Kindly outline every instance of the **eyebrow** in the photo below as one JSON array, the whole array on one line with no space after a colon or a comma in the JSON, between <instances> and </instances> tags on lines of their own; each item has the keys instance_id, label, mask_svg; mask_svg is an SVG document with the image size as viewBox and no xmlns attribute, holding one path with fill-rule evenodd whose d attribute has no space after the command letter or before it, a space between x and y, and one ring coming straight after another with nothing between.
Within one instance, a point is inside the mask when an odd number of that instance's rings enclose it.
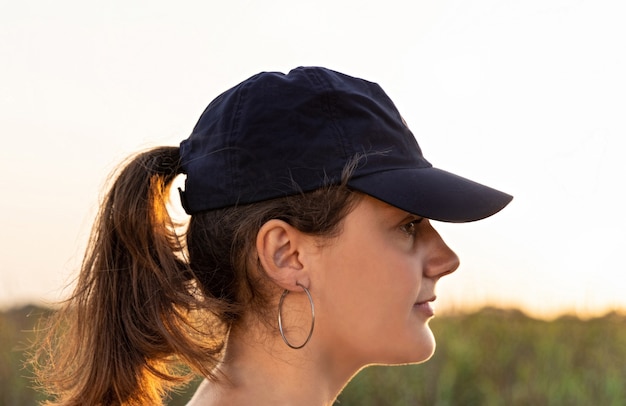
<instances>
[{"instance_id":1,"label":"eyebrow","mask_svg":"<svg viewBox=\"0 0 626 406\"><path fill-rule=\"evenodd\" d=\"M374 203L386 214L382 215L390 220L400 221L400 222L412 220L421 220L426 218L426 217L415 214L394 206L388 203L378 199L372 197Z\"/></svg>"},{"instance_id":2,"label":"eyebrow","mask_svg":"<svg viewBox=\"0 0 626 406\"><path fill-rule=\"evenodd\" d=\"M400 221L402 222L416 221L421 221L426 218L425 217L407 212L405 217Z\"/></svg>"}]
</instances>

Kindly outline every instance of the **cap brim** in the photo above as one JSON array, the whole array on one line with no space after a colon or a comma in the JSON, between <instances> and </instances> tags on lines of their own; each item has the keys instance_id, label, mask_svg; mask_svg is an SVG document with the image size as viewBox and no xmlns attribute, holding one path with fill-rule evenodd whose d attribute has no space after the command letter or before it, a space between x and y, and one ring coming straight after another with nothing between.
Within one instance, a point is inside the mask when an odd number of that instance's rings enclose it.
<instances>
[{"instance_id":1,"label":"cap brim","mask_svg":"<svg viewBox=\"0 0 626 406\"><path fill-rule=\"evenodd\" d=\"M401 169L372 174L351 179L347 184L353 188L401 209L414 214L435 220L447 222L469 222L479 220L491 216L505 207L514 198L508 194L440 169L431 168Z\"/></svg>"}]
</instances>

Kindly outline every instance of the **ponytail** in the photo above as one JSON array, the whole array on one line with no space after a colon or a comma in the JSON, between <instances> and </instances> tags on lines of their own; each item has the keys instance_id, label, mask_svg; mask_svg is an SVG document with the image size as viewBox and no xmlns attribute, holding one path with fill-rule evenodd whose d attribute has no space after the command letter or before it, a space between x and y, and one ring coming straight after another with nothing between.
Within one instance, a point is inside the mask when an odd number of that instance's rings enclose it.
<instances>
[{"instance_id":1,"label":"ponytail","mask_svg":"<svg viewBox=\"0 0 626 406\"><path fill-rule=\"evenodd\" d=\"M222 351L226 328L219 318L206 313L206 308L218 315L219 303L214 303L196 290L193 272L184 259L184 245L175 232L175 226L167 212L166 205L170 184L179 172L179 149L175 147L159 147L141 153L127 162L113 182L105 197L95 222L74 293L50 319L39 348L33 358L38 377L46 389L56 397L50 405L160 405L164 392L172 386L186 382L191 377L189 368L181 368L183 364L191 367L191 371L210 377ZM197 314L202 314L202 322L195 322Z\"/></svg>"}]
</instances>

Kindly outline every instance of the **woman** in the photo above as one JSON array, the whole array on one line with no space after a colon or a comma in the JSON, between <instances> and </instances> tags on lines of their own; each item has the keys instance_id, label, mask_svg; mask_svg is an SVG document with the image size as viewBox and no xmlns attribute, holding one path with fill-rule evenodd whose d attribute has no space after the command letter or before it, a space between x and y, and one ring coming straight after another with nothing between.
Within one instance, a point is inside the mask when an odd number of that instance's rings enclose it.
<instances>
[{"instance_id":1,"label":"woman","mask_svg":"<svg viewBox=\"0 0 626 406\"><path fill-rule=\"evenodd\" d=\"M495 214L512 199L506 194L430 166L390 99L378 85L323 68L298 68L287 74L259 73L219 96L207 107L189 138L178 147L154 148L131 159L115 178L99 213L74 295L57 314L40 354L40 375L60 404L158 404L165 390L184 381L189 370L205 377L190 405L330 405L355 372L370 364L400 364L425 362L436 347L428 323L433 314L436 281L458 268L459 260L431 226L430 219L451 222L473 221ZM182 238L166 209L171 181L179 174L187 175L180 199L191 220Z\"/></svg>"}]
</instances>

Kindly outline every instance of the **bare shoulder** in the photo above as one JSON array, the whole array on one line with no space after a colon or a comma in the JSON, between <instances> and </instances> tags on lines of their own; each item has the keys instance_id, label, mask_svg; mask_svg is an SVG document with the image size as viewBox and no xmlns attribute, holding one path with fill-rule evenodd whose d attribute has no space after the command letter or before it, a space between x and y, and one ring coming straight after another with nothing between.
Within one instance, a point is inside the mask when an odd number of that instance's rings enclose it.
<instances>
[{"instance_id":1,"label":"bare shoulder","mask_svg":"<svg viewBox=\"0 0 626 406\"><path fill-rule=\"evenodd\" d=\"M210 387L210 383L206 379L201 382L193 396L187 404L186 406L209 406L214 404L211 394Z\"/></svg>"},{"instance_id":2,"label":"bare shoulder","mask_svg":"<svg viewBox=\"0 0 626 406\"><path fill-rule=\"evenodd\" d=\"M251 401L250 397L250 393L242 393L238 391L229 390L230 386L222 382L222 384L217 384L206 379L201 382L193 396L187 404L186 406L220 406L227 405L231 406L242 405L259 404L255 395Z\"/></svg>"}]
</instances>

